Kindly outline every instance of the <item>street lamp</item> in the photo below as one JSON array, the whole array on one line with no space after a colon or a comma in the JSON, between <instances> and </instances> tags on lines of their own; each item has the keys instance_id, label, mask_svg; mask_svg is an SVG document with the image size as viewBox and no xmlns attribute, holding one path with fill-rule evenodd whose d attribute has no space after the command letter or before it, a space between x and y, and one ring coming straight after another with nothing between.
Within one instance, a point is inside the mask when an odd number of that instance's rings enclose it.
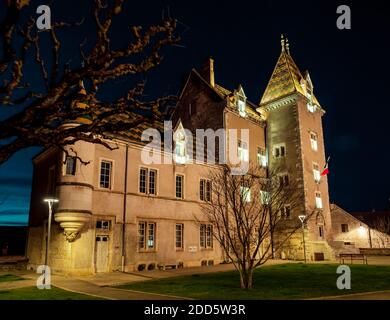
<instances>
[{"instance_id":1,"label":"street lamp","mask_svg":"<svg viewBox=\"0 0 390 320\"><path fill-rule=\"evenodd\" d=\"M304 260L306 264L306 250L305 241L304 228L304 224L306 217L306 215L299 215L298 217L301 222L302 226L302 232L303 242L304 256Z\"/></svg>"},{"instance_id":2,"label":"street lamp","mask_svg":"<svg viewBox=\"0 0 390 320\"><path fill-rule=\"evenodd\" d=\"M59 200L54 198L45 198L44 201L45 202L48 204L49 212L47 232L46 246L45 259L45 271L48 264L49 247L50 243L51 228L52 212L52 207L54 203L58 203Z\"/></svg>"}]
</instances>

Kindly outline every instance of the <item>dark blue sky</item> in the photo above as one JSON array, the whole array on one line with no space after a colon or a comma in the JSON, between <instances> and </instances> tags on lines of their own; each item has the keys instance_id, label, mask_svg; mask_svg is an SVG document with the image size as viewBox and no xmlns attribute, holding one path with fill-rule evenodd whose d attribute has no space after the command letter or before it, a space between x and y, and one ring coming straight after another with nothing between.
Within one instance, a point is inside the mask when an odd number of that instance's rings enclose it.
<instances>
[{"instance_id":1,"label":"dark blue sky","mask_svg":"<svg viewBox=\"0 0 390 320\"><path fill-rule=\"evenodd\" d=\"M153 96L169 93L177 94L186 73L193 67L199 67L209 55L215 58L216 82L230 89L242 84L248 97L257 103L262 95L280 52L280 34L284 33L289 39L292 56L302 71L309 69L315 92L326 113L323 119L327 155L331 156L329 183L331 201L349 210L383 209L388 208L390 170L386 169L390 159L390 152L387 129L390 116L388 94L390 67L388 61L390 54L388 15L384 3L371 0L368 7L353 1L255 1L244 0L235 2L219 1L141 1L128 1L123 14L114 26L112 37L113 46L125 43L129 25L136 24L148 25L160 21L163 14L169 14L180 21L178 31L182 37L182 46L167 49L164 63L148 76L148 93ZM37 148L19 152L7 163L0 167L0 224L27 222L32 170L31 159ZM82 16L88 16L90 0L80 1L52 1L52 20L78 21ZM79 32L70 30L64 39L65 60L74 57L72 63L78 63L78 45L86 36L92 38L94 25L87 19ZM336 7L341 4L349 4L352 11L352 30L337 30L336 25ZM108 86L106 93L112 95L123 93L133 80L129 78L116 81L114 90ZM0 119L7 117L10 113L0 110ZM36 73L30 72L29 76L35 79Z\"/></svg>"}]
</instances>

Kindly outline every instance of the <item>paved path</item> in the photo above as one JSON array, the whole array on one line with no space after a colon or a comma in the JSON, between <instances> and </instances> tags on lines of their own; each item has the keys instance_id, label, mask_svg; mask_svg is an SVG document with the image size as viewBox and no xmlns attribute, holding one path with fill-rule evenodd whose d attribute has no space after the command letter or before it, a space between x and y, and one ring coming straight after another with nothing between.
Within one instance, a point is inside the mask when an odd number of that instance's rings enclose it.
<instances>
[{"instance_id":1,"label":"paved path","mask_svg":"<svg viewBox=\"0 0 390 320\"><path fill-rule=\"evenodd\" d=\"M335 296L322 297L318 298L308 299L309 300L390 300L390 290L386 290L384 291L366 292L360 293L350 294Z\"/></svg>"},{"instance_id":2,"label":"paved path","mask_svg":"<svg viewBox=\"0 0 390 320\"><path fill-rule=\"evenodd\" d=\"M156 294L134 291L114 288L102 286L99 286L90 282L77 279L52 275L52 281L53 285L59 288L70 291L89 295L111 300L181 300L186 298L181 297Z\"/></svg>"},{"instance_id":3,"label":"paved path","mask_svg":"<svg viewBox=\"0 0 390 320\"><path fill-rule=\"evenodd\" d=\"M59 275L52 275L51 280L53 286L69 291L93 296L111 300L177 300L188 299L186 298L173 296L169 296L161 294L156 294L113 288L102 285L99 285L85 280ZM13 272L26 279L27 280L9 281L0 283L0 290L8 290L26 287L36 286L36 280L39 275L32 272ZM140 281L140 279L145 280L145 277L138 277L131 275L125 275L129 278L127 282L131 282L131 280L136 280Z\"/></svg>"},{"instance_id":4,"label":"paved path","mask_svg":"<svg viewBox=\"0 0 390 320\"><path fill-rule=\"evenodd\" d=\"M30 279L26 280L11 281L5 282L0 282L0 290L5 290L21 288L31 286L35 286L36 284L36 280L32 279Z\"/></svg>"}]
</instances>

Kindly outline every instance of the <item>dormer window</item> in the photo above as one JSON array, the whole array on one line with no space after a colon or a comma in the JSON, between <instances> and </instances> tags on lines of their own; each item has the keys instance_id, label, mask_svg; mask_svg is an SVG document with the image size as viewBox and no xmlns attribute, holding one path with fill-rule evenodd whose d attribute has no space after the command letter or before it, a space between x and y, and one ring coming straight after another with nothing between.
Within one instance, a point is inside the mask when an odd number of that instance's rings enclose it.
<instances>
[{"instance_id":1,"label":"dormer window","mask_svg":"<svg viewBox=\"0 0 390 320\"><path fill-rule=\"evenodd\" d=\"M244 98L242 97L238 97L237 105L239 113L240 116L245 117L246 115L246 109L245 111L246 102Z\"/></svg>"},{"instance_id":2,"label":"dormer window","mask_svg":"<svg viewBox=\"0 0 390 320\"><path fill-rule=\"evenodd\" d=\"M246 98L245 94L241 85L240 85L237 91L236 92L236 105L240 116L242 117L246 117Z\"/></svg>"},{"instance_id":3,"label":"dormer window","mask_svg":"<svg viewBox=\"0 0 390 320\"><path fill-rule=\"evenodd\" d=\"M183 132L179 132L176 134L175 147L175 161L182 164L186 162L186 155L187 157L186 148L186 141L185 136Z\"/></svg>"},{"instance_id":4,"label":"dormer window","mask_svg":"<svg viewBox=\"0 0 390 320\"><path fill-rule=\"evenodd\" d=\"M310 87L307 87L306 92L306 96L308 100L307 103L307 108L309 112L314 113L316 110L316 106L313 102L312 96L312 92Z\"/></svg>"},{"instance_id":5,"label":"dormer window","mask_svg":"<svg viewBox=\"0 0 390 320\"><path fill-rule=\"evenodd\" d=\"M316 110L316 105L309 101L307 104L307 107L309 112L314 113Z\"/></svg>"},{"instance_id":6,"label":"dormer window","mask_svg":"<svg viewBox=\"0 0 390 320\"><path fill-rule=\"evenodd\" d=\"M307 108L309 112L313 113L315 112L317 107L316 106L313 102L313 88L311 80L309 75L307 71L306 73L306 76L304 80L302 78L302 87L308 100L307 103Z\"/></svg>"}]
</instances>

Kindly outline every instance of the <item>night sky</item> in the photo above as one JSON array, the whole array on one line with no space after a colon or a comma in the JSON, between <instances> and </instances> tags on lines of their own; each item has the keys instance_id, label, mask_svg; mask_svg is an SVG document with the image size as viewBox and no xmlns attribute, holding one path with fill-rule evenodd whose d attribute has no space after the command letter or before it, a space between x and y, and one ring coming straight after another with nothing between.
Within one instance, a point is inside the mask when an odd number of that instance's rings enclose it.
<instances>
[{"instance_id":1,"label":"night sky","mask_svg":"<svg viewBox=\"0 0 390 320\"><path fill-rule=\"evenodd\" d=\"M280 53L280 33L289 38L291 54L301 71L309 70L314 86L314 91L326 113L323 118L326 153L331 156L329 182L331 201L348 210L388 209L390 193L389 147L388 134L390 110L388 95L390 82L390 40L389 36L390 24L388 17L390 13L381 2L370 1L366 7L353 1L299 1L204 1L129 1L114 27L111 41L113 45L127 43L128 26L136 24L147 25L160 22L162 17L169 15L179 21L178 32L182 38L181 45L166 49L164 63L147 76L147 89L150 97L166 94L178 94L184 78L193 67L199 68L207 57L212 56L215 60L216 83L233 90L241 83L248 98L255 103L259 102ZM28 215L32 167L31 160L40 148L31 148L18 153L0 167L0 224L27 224ZM52 20L78 21L84 16L89 16L89 1L51 1ZM69 30L67 35L63 34L64 44L64 61L71 59L71 63L78 64L78 44L87 36L90 40L94 33L93 23L87 18L80 30ZM352 30L339 30L336 26L336 7L342 4L350 5L352 13ZM107 97L124 93L134 79L118 79L114 86L108 86L106 91ZM27 76L34 86L40 86L31 60ZM5 119L11 114L8 108L0 109L0 119ZM48 3L33 0L36 5ZM0 17L3 12L0 4Z\"/></svg>"}]
</instances>

